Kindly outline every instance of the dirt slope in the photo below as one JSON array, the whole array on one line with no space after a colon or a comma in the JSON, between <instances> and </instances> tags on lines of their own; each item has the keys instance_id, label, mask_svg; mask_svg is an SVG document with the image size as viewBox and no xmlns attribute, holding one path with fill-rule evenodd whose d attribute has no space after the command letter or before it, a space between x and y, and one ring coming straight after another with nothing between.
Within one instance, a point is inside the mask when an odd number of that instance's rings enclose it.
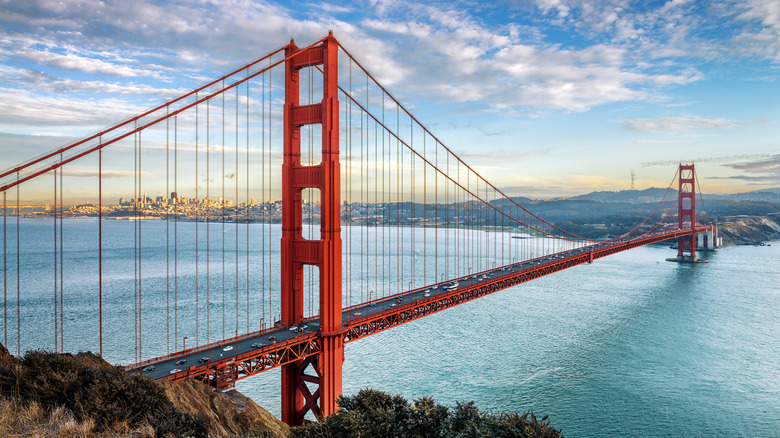
<instances>
[{"instance_id":1,"label":"dirt slope","mask_svg":"<svg viewBox=\"0 0 780 438\"><path fill-rule=\"evenodd\" d=\"M193 379L189 379L183 382L159 381L167 397L180 411L197 415L206 420L210 436L247 436L270 437L286 437L290 428L253 401L235 390L227 391L223 393L215 392L200 382Z\"/></svg>"}]
</instances>

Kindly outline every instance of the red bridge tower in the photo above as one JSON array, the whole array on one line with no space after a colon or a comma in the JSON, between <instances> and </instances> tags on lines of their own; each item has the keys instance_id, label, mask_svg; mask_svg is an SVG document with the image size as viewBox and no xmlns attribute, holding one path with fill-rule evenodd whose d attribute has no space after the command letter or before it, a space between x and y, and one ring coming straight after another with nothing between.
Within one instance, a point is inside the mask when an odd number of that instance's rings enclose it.
<instances>
[{"instance_id":1,"label":"red bridge tower","mask_svg":"<svg viewBox=\"0 0 780 438\"><path fill-rule=\"evenodd\" d=\"M678 209L678 226L681 231L687 228L692 230L696 229L697 218L695 204L695 170L693 164L687 165L680 164L679 168ZM688 262L697 262L696 248L697 246L696 237L696 232L692 234L678 238L678 250L677 261Z\"/></svg>"},{"instance_id":2,"label":"red bridge tower","mask_svg":"<svg viewBox=\"0 0 780 438\"><path fill-rule=\"evenodd\" d=\"M281 371L282 420L291 426L304 423L304 415L310 411L318 418L323 418L337 410L336 398L342 393L342 366L344 358L344 349L342 337L342 246L340 224L339 106L338 99L338 44L331 33L320 45L301 50L291 41L285 50L284 154L282 176L281 304L281 323L284 327L300 323L303 313L303 267L308 264L319 267L320 337L320 353L284 366ZM315 188L320 190L321 204L321 225L320 240L307 240L302 237L302 189ZM320 104L299 105L299 75L301 68L323 66L323 97ZM322 163L311 166L301 166L301 127L310 124L322 124ZM319 385L313 393L307 383ZM315 374L306 374L311 367Z\"/></svg>"}]
</instances>

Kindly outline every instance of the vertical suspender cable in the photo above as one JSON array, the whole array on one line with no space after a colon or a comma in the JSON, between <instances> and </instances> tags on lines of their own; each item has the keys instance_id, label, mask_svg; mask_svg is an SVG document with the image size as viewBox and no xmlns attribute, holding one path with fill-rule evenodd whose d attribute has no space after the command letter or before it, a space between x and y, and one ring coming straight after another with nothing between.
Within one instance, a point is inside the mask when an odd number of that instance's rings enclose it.
<instances>
[{"instance_id":1,"label":"vertical suspender cable","mask_svg":"<svg viewBox=\"0 0 780 438\"><path fill-rule=\"evenodd\" d=\"M17 247L16 255L17 257L17 358L21 358L21 327L20 320L21 322L20 313L20 219L21 213L20 190L18 182L20 173L17 171L16 199L17 197L17 225L16 229L17 233L16 239Z\"/></svg>"},{"instance_id":2,"label":"vertical suspender cable","mask_svg":"<svg viewBox=\"0 0 780 438\"><path fill-rule=\"evenodd\" d=\"M246 198L245 209L246 225L245 223L246 233L245 245L246 251L246 266L245 264L246 275L246 331L250 333L249 302L249 265L250 261L249 250L250 235L249 230L250 198L249 190L250 182L250 158L249 154L250 142L250 119L249 110L250 84L247 79L246 86L246 171ZM247 68L247 77L250 71Z\"/></svg>"},{"instance_id":3,"label":"vertical suspender cable","mask_svg":"<svg viewBox=\"0 0 780 438\"><path fill-rule=\"evenodd\" d=\"M142 241L142 220L137 221L138 225L138 276L139 280L138 287L138 328L139 332L138 341L138 361L142 361ZM138 176L139 192L143 197L142 210L146 203L146 196L142 188L142 132L138 132Z\"/></svg>"},{"instance_id":4,"label":"vertical suspender cable","mask_svg":"<svg viewBox=\"0 0 780 438\"><path fill-rule=\"evenodd\" d=\"M273 100L272 92L273 88L272 83L272 68L267 71L269 75L268 106L268 161L268 192L269 204L271 201L272 191L272 170L273 168L271 160L272 134L272 104ZM269 314L271 318L272 325L274 321L273 316L273 270L270 262L268 262L269 274ZM270 222L268 225L269 236L266 240L268 244L268 250L267 255L270 260L271 254L271 241L270 236L272 229Z\"/></svg>"},{"instance_id":5,"label":"vertical suspender cable","mask_svg":"<svg viewBox=\"0 0 780 438\"><path fill-rule=\"evenodd\" d=\"M206 99L206 106L207 111L206 118L206 184L205 207L206 211L205 215L206 237L206 344L210 343L210 253L210 239L211 217L210 182L210 99Z\"/></svg>"},{"instance_id":6,"label":"vertical suspender cable","mask_svg":"<svg viewBox=\"0 0 780 438\"><path fill-rule=\"evenodd\" d=\"M59 263L60 271L59 277L60 285L59 289L60 297L60 315L59 313L60 322L59 326L60 332L60 351L64 352L64 247L63 224L64 207L63 186L63 176L64 170L61 169L59 174L60 178L60 182L59 186L60 194L59 199L60 203L59 214L60 219L59 230L60 231L59 235L60 243L59 247L60 265ZM62 155L60 155L60 161L62 164Z\"/></svg>"},{"instance_id":7,"label":"vertical suspender cable","mask_svg":"<svg viewBox=\"0 0 780 438\"><path fill-rule=\"evenodd\" d=\"M54 226L53 229L54 269L54 340L55 352L59 352L58 345L59 345L58 340L59 333L58 332L58 266L57 259L58 255L57 244L57 194L57 179L58 169L54 169L54 186L53 209L53 222ZM5 340L5 345L7 345L7 336ZM4 276L5 274L5 265L4 267ZM5 219L5 213L4 215L4 221Z\"/></svg>"},{"instance_id":8,"label":"vertical suspender cable","mask_svg":"<svg viewBox=\"0 0 780 438\"><path fill-rule=\"evenodd\" d=\"M261 310L262 314L261 319L263 321L262 328L264 328L265 316L266 315L265 308L266 303L265 296L265 289L266 291L265 280L266 277L265 272L266 268L265 263L265 234L267 217L266 216L266 209L269 205L265 200L265 156L266 152L265 133L265 96L266 92L265 85L265 73L262 76L261 113L261 167L260 190L260 196L262 207L261 213L262 217L261 222L261 240L260 244L261 250L261 270L260 274L261 286L261 302L262 306Z\"/></svg>"},{"instance_id":9,"label":"vertical suspender cable","mask_svg":"<svg viewBox=\"0 0 780 438\"><path fill-rule=\"evenodd\" d=\"M396 209L397 249L397 255L396 260L400 261L397 271L397 279L396 292L402 291L403 281L403 249L401 243L403 239L402 213L403 203L402 197L403 193L401 185L402 160L401 153L400 137L397 137L396 144L396 154L397 158L396 169L396 197L397 205ZM396 104L396 133L400 133L400 114L398 106Z\"/></svg>"},{"instance_id":10,"label":"vertical suspender cable","mask_svg":"<svg viewBox=\"0 0 780 438\"><path fill-rule=\"evenodd\" d=\"M139 200L138 189L138 162L137 158L138 154L138 150L137 131L134 135L134 149L133 153L134 169L134 198L133 202L134 208L134 220L133 224L134 234L134 351L136 363L138 360L138 276L138 228L137 230ZM134 127L137 128L137 122Z\"/></svg>"},{"instance_id":11,"label":"vertical suspender cable","mask_svg":"<svg viewBox=\"0 0 780 438\"><path fill-rule=\"evenodd\" d=\"M98 211L98 220L99 248L98 252L99 258L99 346L100 356L103 357L103 311L102 307L103 295L103 279L102 275L103 271L102 242L102 146L98 151L99 170ZM102 135L99 140L100 144L102 144Z\"/></svg>"},{"instance_id":12,"label":"vertical suspender cable","mask_svg":"<svg viewBox=\"0 0 780 438\"><path fill-rule=\"evenodd\" d=\"M378 163L379 159L378 152L378 124L374 121L374 159L373 163L374 171L374 211L373 215L374 233L374 276L375 282L373 291L375 292L374 296L369 292L369 300L375 299L379 289L379 268L378 264L379 260L379 246L378 239L379 225L377 217L379 211L378 190L379 168Z\"/></svg>"},{"instance_id":13,"label":"vertical suspender cable","mask_svg":"<svg viewBox=\"0 0 780 438\"><path fill-rule=\"evenodd\" d=\"M383 208L382 215L383 224L382 233L382 276L383 280L382 287L382 296L386 296L386 284L387 282L385 274L385 267L386 261L389 261L385 249L385 235L389 237L388 226L388 212L385 194L385 131L384 127L385 121L385 94L383 91L382 96L382 123L383 127L382 134L382 156L381 160L382 164L382 204Z\"/></svg>"},{"instance_id":14,"label":"vertical suspender cable","mask_svg":"<svg viewBox=\"0 0 780 438\"><path fill-rule=\"evenodd\" d=\"M178 352L178 250L178 212L179 198L177 184L178 186L178 114L174 118L174 191L176 195L174 202L174 350Z\"/></svg>"},{"instance_id":15,"label":"vertical suspender cable","mask_svg":"<svg viewBox=\"0 0 780 438\"><path fill-rule=\"evenodd\" d=\"M170 174L170 167L169 163L170 159L169 148L169 131L170 119L166 117L166 188L164 196L165 200L166 239L166 326L166 348L167 354L170 354L170 239L169 230L170 226L169 209L170 189L169 184ZM169 111L169 107L166 105L166 115Z\"/></svg>"},{"instance_id":16,"label":"vertical suspender cable","mask_svg":"<svg viewBox=\"0 0 780 438\"><path fill-rule=\"evenodd\" d=\"M200 345L199 340L199 290L199 244L200 236L199 229L201 202L198 189L199 183L199 110L199 105L195 105L195 197L196 209L195 232L195 310L196 328L195 332L196 346ZM194 99L198 100L197 92Z\"/></svg>"},{"instance_id":17,"label":"vertical suspender cable","mask_svg":"<svg viewBox=\"0 0 780 438\"><path fill-rule=\"evenodd\" d=\"M348 294L347 306L352 305L352 272L353 268L352 261L352 235L353 227L352 208L353 210L352 199L353 176L352 171L352 101L347 99L347 107L349 113L347 117L347 146L348 150L347 159L347 173L349 177L348 190L347 194L349 207L348 220L349 225L348 242ZM350 97L352 94L352 66L350 57L349 62L349 89Z\"/></svg>"},{"instance_id":18,"label":"vertical suspender cable","mask_svg":"<svg viewBox=\"0 0 780 438\"><path fill-rule=\"evenodd\" d=\"M235 329L237 337L239 322L238 307L239 297L238 299L239 289L238 285L239 277L239 245L238 241L239 227L239 217L238 176L239 134L238 124L239 126L239 87L235 88L236 93L235 102L236 106L235 113L235 158L234 179L235 185L234 202L234 217L235 239L234 243L235 257L235 310L236 314ZM248 306L246 310L248 311Z\"/></svg>"},{"instance_id":19,"label":"vertical suspender cable","mask_svg":"<svg viewBox=\"0 0 780 438\"><path fill-rule=\"evenodd\" d=\"M4 333L4 345L8 346L7 335L7 191L3 191L3 196L3 273L4 285L3 295L4 301L3 299L4 313L3 317ZM55 307L57 298L56 295L56 235L55 238ZM56 341L57 337L56 326L55 327L55 352L56 350ZM56 172L55 174L55 194L56 192ZM56 228L56 215L55 217L55 230ZM55 325L56 323L56 311L55 313ZM55 203L55 209L56 207L56 201Z\"/></svg>"},{"instance_id":20,"label":"vertical suspender cable","mask_svg":"<svg viewBox=\"0 0 780 438\"><path fill-rule=\"evenodd\" d=\"M222 181L221 185L222 189L222 194L220 202L220 211L222 226L221 240L222 244L222 300L221 304L222 310L222 339L226 339L226 314L225 267L225 93L222 93L222 162ZM224 79L222 85L224 89Z\"/></svg>"},{"instance_id":21,"label":"vertical suspender cable","mask_svg":"<svg viewBox=\"0 0 780 438\"><path fill-rule=\"evenodd\" d=\"M410 150L410 161L409 165L410 175L410 212L409 225L411 233L410 248L410 273L411 271L410 282L412 287L410 289L414 288L414 282L416 271L416 265L417 243L415 239L415 227L414 223L415 213L415 202L416 200L414 186L415 178L414 155ZM414 146L413 139L413 133L414 125L412 120L410 118L410 146L413 150Z\"/></svg>"}]
</instances>

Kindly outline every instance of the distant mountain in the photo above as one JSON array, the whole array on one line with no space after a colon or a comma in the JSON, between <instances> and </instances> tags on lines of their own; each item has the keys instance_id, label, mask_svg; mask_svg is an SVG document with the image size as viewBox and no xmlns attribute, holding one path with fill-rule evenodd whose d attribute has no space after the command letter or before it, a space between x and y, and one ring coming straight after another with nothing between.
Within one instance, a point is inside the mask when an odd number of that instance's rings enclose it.
<instances>
[{"instance_id":1,"label":"distant mountain","mask_svg":"<svg viewBox=\"0 0 780 438\"><path fill-rule=\"evenodd\" d=\"M724 198L727 199L742 201L758 201L776 203L780 203L780 188L771 188L767 189L735 194L725 195Z\"/></svg>"},{"instance_id":2,"label":"distant mountain","mask_svg":"<svg viewBox=\"0 0 780 438\"><path fill-rule=\"evenodd\" d=\"M600 191L568 198L570 200L587 200L605 203L621 203L638 204L658 202L666 194L667 189L655 188L650 188L643 190ZM677 195L677 190L670 189L666 199L674 199Z\"/></svg>"},{"instance_id":3,"label":"distant mountain","mask_svg":"<svg viewBox=\"0 0 780 438\"><path fill-rule=\"evenodd\" d=\"M619 203L638 204L658 202L664 195L667 189L655 188L650 188L643 190L599 191L594 192L569 198L567 200L587 200L605 203ZM769 188L755 191L733 194L704 194L704 200L718 200L749 201L766 202L780 204L780 188ZM666 200L675 199L677 195L677 189L670 189L666 197Z\"/></svg>"}]
</instances>

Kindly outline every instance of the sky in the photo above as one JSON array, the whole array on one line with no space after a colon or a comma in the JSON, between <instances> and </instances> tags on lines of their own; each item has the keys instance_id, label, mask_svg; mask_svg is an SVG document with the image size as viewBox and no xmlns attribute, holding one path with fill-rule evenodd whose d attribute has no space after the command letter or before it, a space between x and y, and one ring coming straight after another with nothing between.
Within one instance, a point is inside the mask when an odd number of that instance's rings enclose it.
<instances>
[{"instance_id":1,"label":"sky","mask_svg":"<svg viewBox=\"0 0 780 438\"><path fill-rule=\"evenodd\" d=\"M301 1L272 2L239 0L196 1L0 0L0 168L7 168L138 113L285 45L293 37L300 47L323 37L330 31L372 74L452 150L508 193L532 197L570 196L597 190L628 190L633 170L637 189L668 186L679 162L695 162L703 193L732 193L780 187L780 0L691 1L563 0L417 2L400 0L335 1L324 3Z\"/></svg>"}]
</instances>

